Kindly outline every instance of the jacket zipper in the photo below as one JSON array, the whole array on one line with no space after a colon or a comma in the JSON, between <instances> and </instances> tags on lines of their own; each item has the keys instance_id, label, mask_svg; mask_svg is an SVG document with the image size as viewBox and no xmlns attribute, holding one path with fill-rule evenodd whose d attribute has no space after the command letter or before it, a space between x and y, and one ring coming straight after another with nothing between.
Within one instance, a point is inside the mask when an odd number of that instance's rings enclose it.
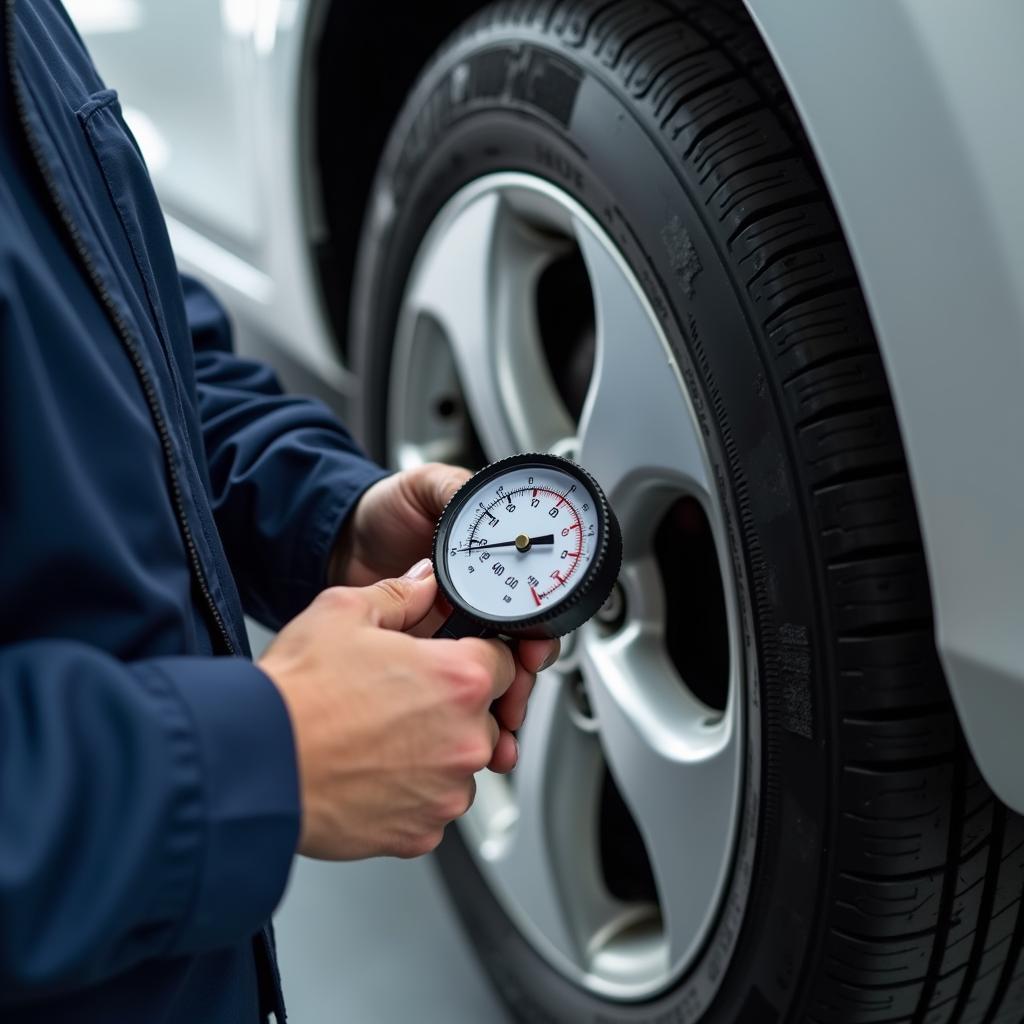
<instances>
[{"instance_id":1,"label":"jacket zipper","mask_svg":"<svg viewBox=\"0 0 1024 1024\"><path fill-rule=\"evenodd\" d=\"M174 452L169 431L153 384L131 332L114 303L92 260L87 246L56 188L39 144L33 133L28 116L26 103L16 69L15 0L5 0L5 44L8 66L8 79L18 120L50 199L81 263L117 334L129 357L141 386L153 421L159 436L175 514L186 549L193 577L202 597L207 612L228 655L237 653L224 619L212 596L187 516L180 482L174 466Z\"/></svg>"}]
</instances>

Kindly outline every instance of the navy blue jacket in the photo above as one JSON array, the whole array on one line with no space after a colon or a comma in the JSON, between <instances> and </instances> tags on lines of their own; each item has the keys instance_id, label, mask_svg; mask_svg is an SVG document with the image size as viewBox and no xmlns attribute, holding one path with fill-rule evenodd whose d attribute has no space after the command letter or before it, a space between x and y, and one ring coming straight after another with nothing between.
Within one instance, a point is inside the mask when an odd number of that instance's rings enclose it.
<instances>
[{"instance_id":1,"label":"navy blue jacket","mask_svg":"<svg viewBox=\"0 0 1024 1024\"><path fill-rule=\"evenodd\" d=\"M268 369L232 355L226 316L207 291L178 276L162 216L138 149L58 0L0 0L0 533L0 1021L20 1022L243 1022L253 1024L270 1008L281 1016L270 933L264 925L282 893L296 844L300 814L294 744L285 707L272 683L249 661L242 609L273 626L297 613L323 585L330 549L347 512L364 489L381 475L322 404L283 395Z\"/></svg>"}]
</instances>

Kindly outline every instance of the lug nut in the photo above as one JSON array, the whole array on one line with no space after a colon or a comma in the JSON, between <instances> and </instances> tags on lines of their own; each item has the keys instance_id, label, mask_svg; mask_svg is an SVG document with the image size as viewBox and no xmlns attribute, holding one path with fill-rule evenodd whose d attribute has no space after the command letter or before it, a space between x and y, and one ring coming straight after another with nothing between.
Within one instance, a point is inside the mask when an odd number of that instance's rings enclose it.
<instances>
[{"instance_id":1,"label":"lug nut","mask_svg":"<svg viewBox=\"0 0 1024 1024\"><path fill-rule=\"evenodd\" d=\"M594 718L589 696L582 675L576 672L570 684L572 701L578 714L587 722L592 722Z\"/></svg>"},{"instance_id":2,"label":"lug nut","mask_svg":"<svg viewBox=\"0 0 1024 1024\"><path fill-rule=\"evenodd\" d=\"M578 443L576 438L563 438L555 443L548 449L551 454L563 457L571 461L575 462L577 458Z\"/></svg>"},{"instance_id":3,"label":"lug nut","mask_svg":"<svg viewBox=\"0 0 1024 1024\"><path fill-rule=\"evenodd\" d=\"M596 614L597 621L610 630L615 630L621 627L625 620L626 610L625 596L620 584L616 582L608 598Z\"/></svg>"},{"instance_id":4,"label":"lug nut","mask_svg":"<svg viewBox=\"0 0 1024 1024\"><path fill-rule=\"evenodd\" d=\"M458 412L459 408L458 402L454 397L445 395L439 398L435 405L435 410L436 414L440 419L445 420L451 419Z\"/></svg>"}]
</instances>

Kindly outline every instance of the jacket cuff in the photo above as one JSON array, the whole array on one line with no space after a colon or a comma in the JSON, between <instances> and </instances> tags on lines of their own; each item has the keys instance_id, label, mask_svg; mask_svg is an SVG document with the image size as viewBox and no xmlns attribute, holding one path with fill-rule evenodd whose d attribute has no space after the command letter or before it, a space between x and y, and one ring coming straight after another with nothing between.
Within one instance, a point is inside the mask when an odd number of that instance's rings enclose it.
<instances>
[{"instance_id":1,"label":"jacket cuff","mask_svg":"<svg viewBox=\"0 0 1024 1024\"><path fill-rule=\"evenodd\" d=\"M290 719L282 697L268 677L248 660L237 658L188 658L151 659L146 665L167 680L184 703L194 735L199 762L203 833L194 892L169 953L192 952L231 944L256 931L269 918L283 894L299 837L301 814L297 759Z\"/></svg>"},{"instance_id":2,"label":"jacket cuff","mask_svg":"<svg viewBox=\"0 0 1024 1024\"><path fill-rule=\"evenodd\" d=\"M365 492L373 485L393 473L368 461L356 471L348 473L343 485L333 488L320 508L307 551L311 573L310 577L318 582L318 592L330 584L328 577L333 552L346 522Z\"/></svg>"}]
</instances>

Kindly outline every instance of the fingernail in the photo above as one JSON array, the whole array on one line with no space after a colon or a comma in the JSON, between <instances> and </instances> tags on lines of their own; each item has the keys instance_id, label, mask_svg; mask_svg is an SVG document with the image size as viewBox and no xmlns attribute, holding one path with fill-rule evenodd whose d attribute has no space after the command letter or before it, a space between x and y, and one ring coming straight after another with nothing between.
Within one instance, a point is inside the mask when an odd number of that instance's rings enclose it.
<instances>
[{"instance_id":1,"label":"fingernail","mask_svg":"<svg viewBox=\"0 0 1024 1024\"><path fill-rule=\"evenodd\" d=\"M432 572L432 561L428 558L424 558L416 563L404 573L404 578L418 581L426 579Z\"/></svg>"},{"instance_id":2,"label":"fingernail","mask_svg":"<svg viewBox=\"0 0 1024 1024\"><path fill-rule=\"evenodd\" d=\"M549 668L557 661L560 652L557 649L550 652L545 659L538 670L539 673Z\"/></svg>"}]
</instances>

